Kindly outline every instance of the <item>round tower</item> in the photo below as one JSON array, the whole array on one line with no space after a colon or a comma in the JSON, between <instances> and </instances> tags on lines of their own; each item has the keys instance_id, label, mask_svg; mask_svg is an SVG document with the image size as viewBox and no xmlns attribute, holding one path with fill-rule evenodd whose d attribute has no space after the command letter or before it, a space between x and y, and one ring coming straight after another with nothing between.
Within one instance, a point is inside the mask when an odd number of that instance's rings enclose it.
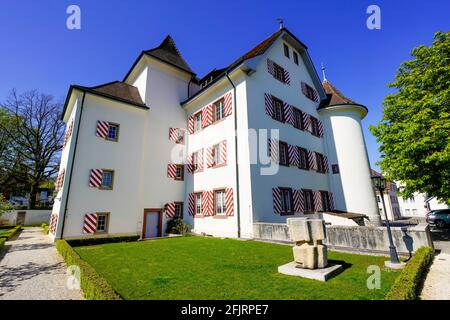
<instances>
[{"instance_id":1,"label":"round tower","mask_svg":"<svg viewBox=\"0 0 450 320\"><path fill-rule=\"evenodd\" d=\"M348 212L365 214L369 217L370 223L377 226L381 224L380 214L371 180L371 174L368 156L362 128L361 121L368 113L368 108L346 97L329 82L325 79L322 84L327 94L327 101L320 106L318 110L324 125L326 149L329 162L332 167L330 174L330 186L334 195L335 209Z\"/></svg>"}]
</instances>

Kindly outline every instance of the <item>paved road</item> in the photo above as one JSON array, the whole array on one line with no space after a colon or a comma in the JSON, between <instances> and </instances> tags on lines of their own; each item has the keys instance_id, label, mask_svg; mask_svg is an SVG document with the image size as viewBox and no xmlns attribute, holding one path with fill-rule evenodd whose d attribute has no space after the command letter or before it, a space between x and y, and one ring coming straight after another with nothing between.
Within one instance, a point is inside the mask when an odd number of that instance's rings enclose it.
<instances>
[{"instance_id":1,"label":"paved road","mask_svg":"<svg viewBox=\"0 0 450 320\"><path fill-rule=\"evenodd\" d=\"M82 293L78 290L70 290L67 285L66 267L63 261L49 237L44 234L41 228L35 227L30 228L25 228L21 233L18 238L7 242L5 247L0 254L0 300L14 300L18 299L29 300L42 300L46 299L51 300L55 299L74 300L82 299Z\"/></svg>"},{"instance_id":2,"label":"paved road","mask_svg":"<svg viewBox=\"0 0 450 320\"><path fill-rule=\"evenodd\" d=\"M432 229L432 236L436 252L434 260L427 275L421 295L421 299L426 300L450 300L450 230L440 230Z\"/></svg>"}]
</instances>

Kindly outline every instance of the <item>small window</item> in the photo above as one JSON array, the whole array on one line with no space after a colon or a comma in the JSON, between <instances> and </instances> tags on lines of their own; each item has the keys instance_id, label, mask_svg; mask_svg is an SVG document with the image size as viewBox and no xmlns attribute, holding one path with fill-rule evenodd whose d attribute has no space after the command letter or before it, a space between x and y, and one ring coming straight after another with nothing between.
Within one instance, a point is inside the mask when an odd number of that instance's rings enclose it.
<instances>
[{"instance_id":1,"label":"small window","mask_svg":"<svg viewBox=\"0 0 450 320\"><path fill-rule=\"evenodd\" d=\"M272 97L273 107L274 111L273 116L274 119L283 122L284 120L284 111L283 102L280 100L274 97Z\"/></svg>"},{"instance_id":2,"label":"small window","mask_svg":"<svg viewBox=\"0 0 450 320\"><path fill-rule=\"evenodd\" d=\"M113 187L114 171L110 170L103 170L102 183L101 188L104 189L112 189Z\"/></svg>"},{"instance_id":3,"label":"small window","mask_svg":"<svg viewBox=\"0 0 450 320\"><path fill-rule=\"evenodd\" d=\"M292 189L288 188L280 188L281 196L281 214L284 215L290 215L294 213L293 206L293 204Z\"/></svg>"},{"instance_id":4,"label":"small window","mask_svg":"<svg viewBox=\"0 0 450 320\"><path fill-rule=\"evenodd\" d=\"M108 231L109 217L109 213L97 213L97 232L100 233L105 233Z\"/></svg>"},{"instance_id":5,"label":"small window","mask_svg":"<svg viewBox=\"0 0 450 320\"><path fill-rule=\"evenodd\" d=\"M199 167L199 154L198 152L194 152L192 156L192 161L193 171L197 171Z\"/></svg>"},{"instance_id":6,"label":"small window","mask_svg":"<svg viewBox=\"0 0 450 320\"><path fill-rule=\"evenodd\" d=\"M279 146L279 160L280 165L283 165L288 166L289 164L288 151L288 147L287 143L283 142L280 141Z\"/></svg>"},{"instance_id":7,"label":"small window","mask_svg":"<svg viewBox=\"0 0 450 320\"><path fill-rule=\"evenodd\" d=\"M203 213L202 192L195 194L195 214L198 215L202 215Z\"/></svg>"},{"instance_id":8,"label":"small window","mask_svg":"<svg viewBox=\"0 0 450 320\"><path fill-rule=\"evenodd\" d=\"M184 179L184 165L176 165L176 171L175 180L183 181Z\"/></svg>"},{"instance_id":9,"label":"small window","mask_svg":"<svg viewBox=\"0 0 450 320\"><path fill-rule=\"evenodd\" d=\"M220 164L221 155L220 150L220 144L217 144L212 147L213 164L214 166Z\"/></svg>"},{"instance_id":10,"label":"small window","mask_svg":"<svg viewBox=\"0 0 450 320\"><path fill-rule=\"evenodd\" d=\"M303 190L305 212L309 212L314 211L314 203L313 192L310 190Z\"/></svg>"},{"instance_id":11,"label":"small window","mask_svg":"<svg viewBox=\"0 0 450 320\"><path fill-rule=\"evenodd\" d=\"M284 55L288 58L290 58L289 48L285 43L284 45Z\"/></svg>"},{"instance_id":12,"label":"small window","mask_svg":"<svg viewBox=\"0 0 450 320\"><path fill-rule=\"evenodd\" d=\"M110 141L118 141L119 129L119 124L109 123L109 127L107 137L106 139Z\"/></svg>"},{"instance_id":13,"label":"small window","mask_svg":"<svg viewBox=\"0 0 450 320\"><path fill-rule=\"evenodd\" d=\"M176 132L177 134L177 138L176 143L183 144L184 144L185 140L185 131L182 129L177 129Z\"/></svg>"},{"instance_id":14,"label":"small window","mask_svg":"<svg viewBox=\"0 0 450 320\"><path fill-rule=\"evenodd\" d=\"M322 154L316 152L317 171L317 172L324 173L326 172L324 157Z\"/></svg>"},{"instance_id":15,"label":"small window","mask_svg":"<svg viewBox=\"0 0 450 320\"><path fill-rule=\"evenodd\" d=\"M304 123L301 111L295 108L293 109L294 121L294 125L297 129L304 130Z\"/></svg>"},{"instance_id":16,"label":"small window","mask_svg":"<svg viewBox=\"0 0 450 320\"><path fill-rule=\"evenodd\" d=\"M214 198L215 214L220 215L221 215L225 214L226 210L225 194L225 190L218 190L214 191Z\"/></svg>"},{"instance_id":17,"label":"small window","mask_svg":"<svg viewBox=\"0 0 450 320\"><path fill-rule=\"evenodd\" d=\"M194 132L198 131L202 129L202 112L198 112L198 113L194 115Z\"/></svg>"},{"instance_id":18,"label":"small window","mask_svg":"<svg viewBox=\"0 0 450 320\"><path fill-rule=\"evenodd\" d=\"M377 194L377 202L379 202L380 204L381 200L380 195L379 197Z\"/></svg>"},{"instance_id":19,"label":"small window","mask_svg":"<svg viewBox=\"0 0 450 320\"><path fill-rule=\"evenodd\" d=\"M329 193L326 191L320 191L322 205L323 211L329 211L331 210L330 205L330 200Z\"/></svg>"},{"instance_id":20,"label":"small window","mask_svg":"<svg viewBox=\"0 0 450 320\"><path fill-rule=\"evenodd\" d=\"M339 165L337 164L333 164L332 167L332 173L335 174L339 174L340 170L339 172Z\"/></svg>"},{"instance_id":21,"label":"small window","mask_svg":"<svg viewBox=\"0 0 450 320\"><path fill-rule=\"evenodd\" d=\"M306 149L302 148L299 148L299 157L300 159L299 164L299 168L307 170L309 169L308 157L308 153Z\"/></svg>"},{"instance_id":22,"label":"small window","mask_svg":"<svg viewBox=\"0 0 450 320\"><path fill-rule=\"evenodd\" d=\"M213 112L214 110L214 121L218 121L224 118L224 99L222 99L214 103Z\"/></svg>"},{"instance_id":23,"label":"small window","mask_svg":"<svg viewBox=\"0 0 450 320\"><path fill-rule=\"evenodd\" d=\"M293 56L294 62L296 65L300 65L299 64L298 54L294 51L293 50Z\"/></svg>"},{"instance_id":24,"label":"small window","mask_svg":"<svg viewBox=\"0 0 450 320\"><path fill-rule=\"evenodd\" d=\"M305 96L311 100L316 102L317 99L317 95L314 88L305 83L303 83L304 89L303 94L304 92Z\"/></svg>"},{"instance_id":25,"label":"small window","mask_svg":"<svg viewBox=\"0 0 450 320\"><path fill-rule=\"evenodd\" d=\"M182 218L183 218L183 202L175 202L175 217Z\"/></svg>"},{"instance_id":26,"label":"small window","mask_svg":"<svg viewBox=\"0 0 450 320\"><path fill-rule=\"evenodd\" d=\"M312 116L310 116L311 124L311 133L314 135L319 137L320 136L319 131L319 124L318 119Z\"/></svg>"},{"instance_id":27,"label":"small window","mask_svg":"<svg viewBox=\"0 0 450 320\"><path fill-rule=\"evenodd\" d=\"M274 63L274 77L278 80L284 83L285 82L284 73L284 68Z\"/></svg>"}]
</instances>

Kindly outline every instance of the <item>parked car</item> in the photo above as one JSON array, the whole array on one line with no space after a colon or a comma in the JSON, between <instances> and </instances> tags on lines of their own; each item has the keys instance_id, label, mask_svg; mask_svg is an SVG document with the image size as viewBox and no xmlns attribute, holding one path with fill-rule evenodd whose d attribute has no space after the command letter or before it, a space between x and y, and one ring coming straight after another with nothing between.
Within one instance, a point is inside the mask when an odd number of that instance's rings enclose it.
<instances>
[{"instance_id":1,"label":"parked car","mask_svg":"<svg viewBox=\"0 0 450 320\"><path fill-rule=\"evenodd\" d=\"M426 219L429 224L437 226L439 228L443 228L450 225L450 209L442 209L438 210L433 210L428 213Z\"/></svg>"}]
</instances>

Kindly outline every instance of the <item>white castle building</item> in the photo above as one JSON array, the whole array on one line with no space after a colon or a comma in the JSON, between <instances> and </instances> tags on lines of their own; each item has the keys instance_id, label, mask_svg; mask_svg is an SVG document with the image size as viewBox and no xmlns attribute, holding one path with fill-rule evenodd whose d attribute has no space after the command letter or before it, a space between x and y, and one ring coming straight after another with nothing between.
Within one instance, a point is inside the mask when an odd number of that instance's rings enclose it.
<instances>
[{"instance_id":1,"label":"white castle building","mask_svg":"<svg viewBox=\"0 0 450 320\"><path fill-rule=\"evenodd\" d=\"M286 29L282 28L228 66L210 72L200 80L182 57L171 37L167 36L159 46L141 53L123 80L92 87L72 85L68 93L62 118L67 127L50 227L51 234L56 238L83 237L101 235L140 235L143 239L164 235L167 221L174 216L182 217L196 232L216 236L253 238L253 224L258 222L283 223L289 217L325 211L360 213L367 215L374 224L379 224L380 217L370 178L371 174L361 124L368 111L366 107L347 98L327 81L321 82L305 45Z\"/></svg>"}]
</instances>

